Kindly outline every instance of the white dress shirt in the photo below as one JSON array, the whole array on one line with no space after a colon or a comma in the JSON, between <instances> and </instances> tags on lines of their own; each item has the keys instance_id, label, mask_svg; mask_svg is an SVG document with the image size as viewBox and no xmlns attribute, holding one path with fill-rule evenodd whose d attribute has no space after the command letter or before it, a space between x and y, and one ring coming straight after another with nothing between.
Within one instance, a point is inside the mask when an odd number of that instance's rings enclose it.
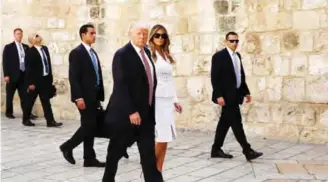
<instances>
[{"instance_id":1,"label":"white dress shirt","mask_svg":"<svg viewBox=\"0 0 328 182\"><path fill-rule=\"evenodd\" d=\"M82 43L82 44L86 49L92 61L92 56L90 50L91 50L91 46L90 46L87 44L83 42ZM96 65L98 66L98 59L96 55L95 56L96 60L97 59Z\"/></svg>"},{"instance_id":2,"label":"white dress shirt","mask_svg":"<svg viewBox=\"0 0 328 182\"><path fill-rule=\"evenodd\" d=\"M176 92L175 84L173 74L173 67L168 58L166 56L165 59L156 51L156 55L157 59L155 63L155 67L157 78L157 85L155 97L169 97L173 98L174 103L176 103L178 102L178 98Z\"/></svg>"},{"instance_id":3,"label":"white dress shirt","mask_svg":"<svg viewBox=\"0 0 328 182\"><path fill-rule=\"evenodd\" d=\"M21 64L24 64L25 60L25 51L23 46L22 43L15 41L16 49L17 47L19 59Z\"/></svg>"},{"instance_id":4,"label":"white dress shirt","mask_svg":"<svg viewBox=\"0 0 328 182\"><path fill-rule=\"evenodd\" d=\"M237 52L233 52L230 48L227 47L227 49L228 51L234 66L235 66L236 62L235 63L234 59L237 59L237 65L238 63L237 67L238 65L238 70L240 70L239 74L241 77L241 62L238 55L237 54ZM234 57L233 54L234 53L236 54Z\"/></svg>"},{"instance_id":5,"label":"white dress shirt","mask_svg":"<svg viewBox=\"0 0 328 182\"><path fill-rule=\"evenodd\" d=\"M152 62L150 61L148 56L146 52L144 51L145 52L145 56L149 64L151 69L150 68L152 77L153 84L154 82L154 67L152 66ZM133 44L132 40L131 43L133 47L139 56L141 60L143 65L145 66L143 60L141 53L140 52L141 50L142 49ZM154 87L154 84L153 85Z\"/></svg>"},{"instance_id":6,"label":"white dress shirt","mask_svg":"<svg viewBox=\"0 0 328 182\"><path fill-rule=\"evenodd\" d=\"M42 47L40 46L35 46L37 45L33 46L37 49L42 59L45 59L48 63L48 67L50 68L49 62L47 57L44 57L41 50ZM46 68L43 61L41 60L43 67L43 76L46 76L50 73L46 73ZM44 54L46 55L45 51Z\"/></svg>"}]
</instances>

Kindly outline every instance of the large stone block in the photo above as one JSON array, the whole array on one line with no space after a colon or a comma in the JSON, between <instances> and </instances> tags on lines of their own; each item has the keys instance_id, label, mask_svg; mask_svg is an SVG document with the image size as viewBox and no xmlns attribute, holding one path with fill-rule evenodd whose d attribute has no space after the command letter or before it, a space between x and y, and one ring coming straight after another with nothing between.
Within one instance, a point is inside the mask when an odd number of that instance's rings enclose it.
<instances>
[{"instance_id":1,"label":"large stone block","mask_svg":"<svg viewBox=\"0 0 328 182\"><path fill-rule=\"evenodd\" d=\"M289 11L298 10L301 8L302 4L301 0L283 0L283 5L282 5L284 9L285 10Z\"/></svg>"},{"instance_id":2,"label":"large stone block","mask_svg":"<svg viewBox=\"0 0 328 182\"><path fill-rule=\"evenodd\" d=\"M193 74L197 75L200 74L204 73L208 74L210 72L211 66L211 56L197 56L197 60L194 63L193 70Z\"/></svg>"},{"instance_id":3,"label":"large stone block","mask_svg":"<svg viewBox=\"0 0 328 182\"><path fill-rule=\"evenodd\" d=\"M297 55L292 57L291 75L296 76L305 76L307 73L308 67L307 60L307 56L303 55Z\"/></svg>"},{"instance_id":4,"label":"large stone block","mask_svg":"<svg viewBox=\"0 0 328 182\"><path fill-rule=\"evenodd\" d=\"M300 135L301 129L301 127L294 125L281 124L277 125L278 124L273 124L271 125L266 125L265 127L265 131L264 136L266 136L273 139L287 140L292 141L298 141Z\"/></svg>"},{"instance_id":5,"label":"large stone block","mask_svg":"<svg viewBox=\"0 0 328 182\"><path fill-rule=\"evenodd\" d=\"M258 101L263 101L265 96L265 94L266 82L265 77L260 77L250 76L246 78L248 86L251 92L251 94L253 98L253 100Z\"/></svg>"},{"instance_id":6,"label":"large stone block","mask_svg":"<svg viewBox=\"0 0 328 182\"><path fill-rule=\"evenodd\" d=\"M219 110L217 105L211 104L199 103L192 106L191 120L192 124L196 124L195 125L199 124L203 124L207 125L210 123L214 123L218 120L219 116ZM208 127L207 129L209 129Z\"/></svg>"},{"instance_id":7,"label":"large stone block","mask_svg":"<svg viewBox=\"0 0 328 182\"><path fill-rule=\"evenodd\" d=\"M194 61L195 57L195 55L191 53L186 53L188 54L181 54L178 60L178 56L177 59L176 68L176 72L177 76L190 76L192 72L193 68Z\"/></svg>"},{"instance_id":8,"label":"large stone block","mask_svg":"<svg viewBox=\"0 0 328 182\"><path fill-rule=\"evenodd\" d=\"M65 28L65 20L63 19L53 18L49 18L47 21L47 28Z\"/></svg>"},{"instance_id":9,"label":"large stone block","mask_svg":"<svg viewBox=\"0 0 328 182\"><path fill-rule=\"evenodd\" d=\"M257 103L253 103L249 110L247 117L247 122L253 122L270 123L272 121L271 116L269 104Z\"/></svg>"},{"instance_id":10,"label":"large stone block","mask_svg":"<svg viewBox=\"0 0 328 182\"><path fill-rule=\"evenodd\" d=\"M326 108L325 108L321 110L319 114L319 122L322 126L327 127L328 127L328 109Z\"/></svg>"},{"instance_id":11,"label":"large stone block","mask_svg":"<svg viewBox=\"0 0 328 182\"><path fill-rule=\"evenodd\" d=\"M188 94L187 82L187 78L183 77L175 77L175 83L177 94L177 95L180 99L182 97L186 97L190 94Z\"/></svg>"},{"instance_id":12,"label":"large stone block","mask_svg":"<svg viewBox=\"0 0 328 182\"><path fill-rule=\"evenodd\" d=\"M182 36L178 35L176 36L171 36L170 38L171 44L170 48L171 52L175 54L178 53L182 53L183 51L183 47Z\"/></svg>"},{"instance_id":13,"label":"large stone block","mask_svg":"<svg viewBox=\"0 0 328 182\"><path fill-rule=\"evenodd\" d=\"M262 53L266 53L270 54L279 53L280 51L280 36L277 34L264 34L260 36L261 43L261 47Z\"/></svg>"},{"instance_id":14,"label":"large stone block","mask_svg":"<svg viewBox=\"0 0 328 182\"><path fill-rule=\"evenodd\" d=\"M328 130L323 128L311 127L305 127L302 131L300 135L300 141L303 142L318 144L327 144L328 142Z\"/></svg>"},{"instance_id":15,"label":"large stone block","mask_svg":"<svg viewBox=\"0 0 328 182\"><path fill-rule=\"evenodd\" d=\"M256 56L258 57L254 57L253 62L253 74L256 75L262 76L269 75L272 73L273 69L272 58L269 56Z\"/></svg>"},{"instance_id":16,"label":"large stone block","mask_svg":"<svg viewBox=\"0 0 328 182\"><path fill-rule=\"evenodd\" d=\"M211 34L203 34L205 35L200 35L200 53L203 54L212 54L213 46L213 35Z\"/></svg>"},{"instance_id":17,"label":"large stone block","mask_svg":"<svg viewBox=\"0 0 328 182\"><path fill-rule=\"evenodd\" d=\"M182 41L183 51L185 52L189 52L194 50L195 48L195 36L191 34L186 34L182 36Z\"/></svg>"},{"instance_id":18,"label":"large stone block","mask_svg":"<svg viewBox=\"0 0 328 182\"><path fill-rule=\"evenodd\" d=\"M302 9L313 9L326 7L328 4L328 2L325 0L302 0L303 4L302 2Z\"/></svg>"},{"instance_id":19,"label":"large stone block","mask_svg":"<svg viewBox=\"0 0 328 182\"><path fill-rule=\"evenodd\" d=\"M316 29L320 27L320 17L319 17L317 12L313 11L297 11L293 13L293 28L296 29ZM304 23L305 22L307 23Z\"/></svg>"},{"instance_id":20,"label":"large stone block","mask_svg":"<svg viewBox=\"0 0 328 182\"><path fill-rule=\"evenodd\" d=\"M311 55L309 58L309 74L314 75L324 75L328 73L328 53L322 53L324 54Z\"/></svg>"},{"instance_id":21,"label":"large stone block","mask_svg":"<svg viewBox=\"0 0 328 182\"><path fill-rule=\"evenodd\" d=\"M74 33L69 32L65 31L55 31L57 32L53 32L52 35L52 40L61 41L71 41L76 40L76 34Z\"/></svg>"},{"instance_id":22,"label":"large stone block","mask_svg":"<svg viewBox=\"0 0 328 182\"><path fill-rule=\"evenodd\" d=\"M224 17L219 17L218 24L218 30L221 32L226 32L235 31L236 27L236 17L234 16L222 16Z\"/></svg>"},{"instance_id":23,"label":"large stone block","mask_svg":"<svg viewBox=\"0 0 328 182\"><path fill-rule=\"evenodd\" d=\"M272 122L276 123L277 124L281 124L283 121L283 114L284 116L283 109L283 104L279 103L280 104L274 104L270 105L271 116Z\"/></svg>"},{"instance_id":24,"label":"large stone block","mask_svg":"<svg viewBox=\"0 0 328 182\"><path fill-rule=\"evenodd\" d=\"M324 76L311 76L307 77L306 82L306 100L313 103L320 103L327 104L328 102L328 75Z\"/></svg>"},{"instance_id":25,"label":"large stone block","mask_svg":"<svg viewBox=\"0 0 328 182\"><path fill-rule=\"evenodd\" d=\"M121 18L123 11L122 13L122 9L119 5L111 4L105 7L106 10L104 10L108 13L105 13L105 18L108 19L112 19L116 20L120 19L120 16Z\"/></svg>"},{"instance_id":26,"label":"large stone block","mask_svg":"<svg viewBox=\"0 0 328 182\"><path fill-rule=\"evenodd\" d=\"M300 106L296 104L287 104L283 106L283 122L285 123L297 125L309 126L313 126L316 122L316 116L317 110L314 108L306 106Z\"/></svg>"},{"instance_id":27,"label":"large stone block","mask_svg":"<svg viewBox=\"0 0 328 182\"><path fill-rule=\"evenodd\" d=\"M89 13L90 18L95 19L99 18L100 14L100 7L91 7Z\"/></svg>"},{"instance_id":28,"label":"large stone block","mask_svg":"<svg viewBox=\"0 0 328 182\"><path fill-rule=\"evenodd\" d=\"M226 0L215 0L213 4L214 8L216 13L223 15L228 14L229 10L229 2Z\"/></svg>"},{"instance_id":29,"label":"large stone block","mask_svg":"<svg viewBox=\"0 0 328 182\"><path fill-rule=\"evenodd\" d=\"M291 13L281 12L274 12L268 13L270 12L259 12L250 14L248 22L249 22L249 28L254 31L259 32L275 30L282 30L291 28L292 26L293 17Z\"/></svg>"},{"instance_id":30,"label":"large stone block","mask_svg":"<svg viewBox=\"0 0 328 182\"><path fill-rule=\"evenodd\" d=\"M305 93L305 82L303 78L284 78L283 83L283 99L288 101L295 102L300 102L304 101Z\"/></svg>"},{"instance_id":31,"label":"large stone block","mask_svg":"<svg viewBox=\"0 0 328 182\"><path fill-rule=\"evenodd\" d=\"M278 0L261 0L257 2L259 3L259 11L268 12L278 12L279 10L280 1Z\"/></svg>"},{"instance_id":32,"label":"large stone block","mask_svg":"<svg viewBox=\"0 0 328 182\"><path fill-rule=\"evenodd\" d=\"M310 52L313 50L314 43L313 34L312 32L301 32L300 35L300 49L301 51Z\"/></svg>"},{"instance_id":33,"label":"large stone block","mask_svg":"<svg viewBox=\"0 0 328 182\"><path fill-rule=\"evenodd\" d=\"M288 31L289 32L284 32L282 38L282 43L285 50L290 51L295 49L299 47L299 36L298 32Z\"/></svg>"},{"instance_id":34,"label":"large stone block","mask_svg":"<svg viewBox=\"0 0 328 182\"><path fill-rule=\"evenodd\" d=\"M282 97L282 84L283 78L281 77L267 77L266 84L267 86L266 91L267 95L267 99L270 101L280 101Z\"/></svg>"},{"instance_id":35,"label":"large stone block","mask_svg":"<svg viewBox=\"0 0 328 182\"><path fill-rule=\"evenodd\" d=\"M260 43L261 45L260 39L258 34L254 33L247 33L245 37L245 43L243 45L243 50L250 54L259 54L261 51L261 47Z\"/></svg>"},{"instance_id":36,"label":"large stone block","mask_svg":"<svg viewBox=\"0 0 328 182\"><path fill-rule=\"evenodd\" d=\"M214 16L210 16L203 15L199 16L193 16L188 19L188 28L189 32L200 32L204 33L209 32L215 32L217 28L217 22L215 17Z\"/></svg>"},{"instance_id":37,"label":"large stone block","mask_svg":"<svg viewBox=\"0 0 328 182\"><path fill-rule=\"evenodd\" d=\"M204 77L198 76L196 77L192 77L188 78L187 82L187 86L188 92L191 97L193 101L197 101L198 102L204 100L205 91L204 88Z\"/></svg>"},{"instance_id":38,"label":"large stone block","mask_svg":"<svg viewBox=\"0 0 328 182\"><path fill-rule=\"evenodd\" d=\"M51 61L52 59L52 65L55 66L62 65L64 63L63 60L63 56L61 55L55 55L57 54L50 56L52 57Z\"/></svg>"},{"instance_id":39,"label":"large stone block","mask_svg":"<svg viewBox=\"0 0 328 182\"><path fill-rule=\"evenodd\" d=\"M314 50L318 52L321 51L325 51L325 53L328 49L328 29L323 29L316 31L314 35Z\"/></svg>"}]
</instances>

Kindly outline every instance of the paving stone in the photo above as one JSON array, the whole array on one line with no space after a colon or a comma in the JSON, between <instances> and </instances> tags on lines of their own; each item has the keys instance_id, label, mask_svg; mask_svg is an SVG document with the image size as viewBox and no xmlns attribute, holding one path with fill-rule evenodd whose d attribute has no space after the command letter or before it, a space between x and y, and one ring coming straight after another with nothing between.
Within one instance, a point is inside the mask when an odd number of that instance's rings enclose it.
<instances>
[{"instance_id":1,"label":"paving stone","mask_svg":"<svg viewBox=\"0 0 328 182\"><path fill-rule=\"evenodd\" d=\"M303 174L307 174L307 172L305 168L304 169L303 165L299 164L285 163L277 163L277 167L280 173L284 174L293 173L293 174L298 173Z\"/></svg>"},{"instance_id":2,"label":"paving stone","mask_svg":"<svg viewBox=\"0 0 328 182\"><path fill-rule=\"evenodd\" d=\"M285 182L289 180L301 182L297 180L315 180L309 182L317 182L327 180L327 176L319 171L325 172L326 168L317 168L317 165L328 165L328 147L324 145L313 145L301 144L271 140L266 140L259 138L249 138L250 143L258 150L264 152L264 156L250 163L246 161L239 145L233 135L228 135L223 149L235 156L233 159L214 159L210 158L210 152L213 141L213 136L206 133L196 132L181 132L179 129L179 139L169 144L169 147L164 165L163 175L165 180L171 182L261 182L270 179ZM20 118L9 120L2 117L1 126L1 182L96 182L101 181L104 169L98 168L83 168L83 145L78 146L74 151L74 156L76 160L76 165L68 164L63 158L61 153L58 148L60 144L69 138L75 132L79 125L77 121L60 121L64 123L63 128L47 128L43 118L36 120L38 126L29 128L22 126ZM116 180L120 182L143 182L144 180L141 174L140 158L136 144L127 150L131 158L120 160ZM98 159L102 161L106 160L108 141L110 140L96 138L94 147L96 151ZM282 168L280 164L291 165L301 166L305 165L304 171L292 169L288 171L298 173L279 173L276 164ZM311 173L307 173L306 169Z\"/></svg>"}]
</instances>

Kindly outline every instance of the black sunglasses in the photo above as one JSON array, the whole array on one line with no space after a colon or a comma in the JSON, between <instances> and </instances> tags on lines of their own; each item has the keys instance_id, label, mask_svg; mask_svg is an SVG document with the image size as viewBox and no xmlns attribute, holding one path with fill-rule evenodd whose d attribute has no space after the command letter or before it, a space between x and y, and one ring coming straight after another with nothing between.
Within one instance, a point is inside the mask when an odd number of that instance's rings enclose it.
<instances>
[{"instance_id":1,"label":"black sunglasses","mask_svg":"<svg viewBox=\"0 0 328 182\"><path fill-rule=\"evenodd\" d=\"M161 37L164 39L167 39L168 37L169 36L165 33L162 34L156 33L154 34L154 38L158 38L157 39Z\"/></svg>"},{"instance_id":2,"label":"black sunglasses","mask_svg":"<svg viewBox=\"0 0 328 182\"><path fill-rule=\"evenodd\" d=\"M231 43L235 43L233 42L239 43L239 40L227 40Z\"/></svg>"}]
</instances>

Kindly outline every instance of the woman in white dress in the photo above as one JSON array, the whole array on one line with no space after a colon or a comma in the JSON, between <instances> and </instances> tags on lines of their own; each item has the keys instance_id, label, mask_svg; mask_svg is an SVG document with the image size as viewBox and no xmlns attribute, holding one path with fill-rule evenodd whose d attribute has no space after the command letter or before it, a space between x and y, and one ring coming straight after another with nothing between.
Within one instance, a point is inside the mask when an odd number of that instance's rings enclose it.
<instances>
[{"instance_id":1,"label":"woman in white dress","mask_svg":"<svg viewBox=\"0 0 328 182\"><path fill-rule=\"evenodd\" d=\"M156 127L155 125L156 144L155 148L157 163L157 167L159 171L162 171L164 161L167 148L167 143L170 142L176 138L176 130L175 125L174 110L179 113L183 112L182 111L182 106L179 104L176 92L174 79L172 73L173 69L172 66L175 62L172 57L169 50L170 40L165 27L158 24L151 29L149 43L149 48L151 52L153 61L154 61L157 78L157 86L155 96L155 111Z\"/></svg>"}]
</instances>

